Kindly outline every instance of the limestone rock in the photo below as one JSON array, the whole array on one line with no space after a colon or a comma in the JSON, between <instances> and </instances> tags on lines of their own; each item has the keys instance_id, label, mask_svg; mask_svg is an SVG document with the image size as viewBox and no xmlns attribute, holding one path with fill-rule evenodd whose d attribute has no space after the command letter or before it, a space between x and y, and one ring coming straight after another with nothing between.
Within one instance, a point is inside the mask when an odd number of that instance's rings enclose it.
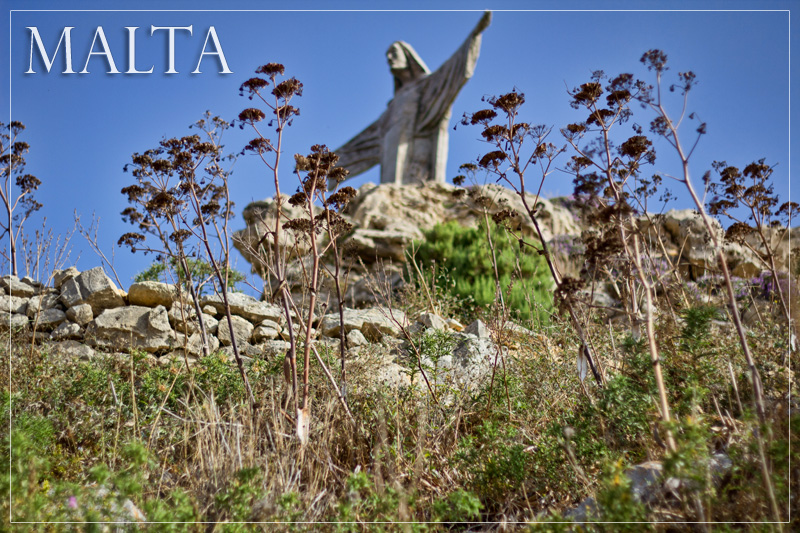
<instances>
[{"instance_id":1,"label":"limestone rock","mask_svg":"<svg viewBox=\"0 0 800 533\"><path fill-rule=\"evenodd\" d=\"M464 332L468 334L474 335L479 338L491 338L491 333L489 329L484 322L479 319L477 319L474 321L465 328Z\"/></svg>"},{"instance_id":2,"label":"limestone rock","mask_svg":"<svg viewBox=\"0 0 800 533\"><path fill-rule=\"evenodd\" d=\"M147 307L154 307L161 305L169 309L175 301L179 298L178 291L175 285L151 281L136 282L131 286L128 292L128 302L132 305L137 305ZM188 298L188 294L183 297Z\"/></svg>"},{"instance_id":3,"label":"limestone rock","mask_svg":"<svg viewBox=\"0 0 800 533\"><path fill-rule=\"evenodd\" d=\"M88 360L97 356L97 352L89 346L84 343L73 340L60 341L49 344L51 353L60 355L75 359Z\"/></svg>"},{"instance_id":4,"label":"limestone rock","mask_svg":"<svg viewBox=\"0 0 800 533\"><path fill-rule=\"evenodd\" d=\"M262 357L272 357L285 356L286 353L290 346L289 343L282 340L270 340L258 344L254 347L261 351Z\"/></svg>"},{"instance_id":5,"label":"limestone rock","mask_svg":"<svg viewBox=\"0 0 800 533\"><path fill-rule=\"evenodd\" d=\"M75 340L82 338L81 327L76 323L65 321L58 325L51 333L50 338L57 341L70 339Z\"/></svg>"},{"instance_id":6,"label":"limestone rock","mask_svg":"<svg viewBox=\"0 0 800 533\"><path fill-rule=\"evenodd\" d=\"M464 330L465 329L463 325L457 320L453 318L449 318L445 321L448 328L456 332L460 332Z\"/></svg>"},{"instance_id":7,"label":"limestone rock","mask_svg":"<svg viewBox=\"0 0 800 533\"><path fill-rule=\"evenodd\" d=\"M0 329L16 331L19 330L23 330L27 328L29 324L29 320L26 315L14 313L12 314L4 314L0 315Z\"/></svg>"},{"instance_id":8,"label":"limestone rock","mask_svg":"<svg viewBox=\"0 0 800 533\"><path fill-rule=\"evenodd\" d=\"M122 292L105 273L101 267L96 267L81 274L65 282L61 289L61 301L66 307L70 307L85 303L90 305L95 316L99 315L103 310L122 307L125 303Z\"/></svg>"},{"instance_id":9,"label":"limestone rock","mask_svg":"<svg viewBox=\"0 0 800 533\"><path fill-rule=\"evenodd\" d=\"M375 308L366 310L346 309L343 311L345 332L348 333L355 329L360 330L370 341L378 341L385 335L396 336L400 334L400 328L389 317L389 310L384 308ZM333 338L338 337L341 325L338 312L324 315L318 328L325 336ZM402 311L393 310L394 318L403 324L406 320L405 315Z\"/></svg>"},{"instance_id":10,"label":"limestone rock","mask_svg":"<svg viewBox=\"0 0 800 533\"><path fill-rule=\"evenodd\" d=\"M347 340L347 345L350 347L356 347L365 345L370 343L362 333L358 329L350 331L346 336Z\"/></svg>"},{"instance_id":11,"label":"limestone rock","mask_svg":"<svg viewBox=\"0 0 800 533\"><path fill-rule=\"evenodd\" d=\"M273 340L279 337L281 332L277 324L269 320L264 320L260 325L255 328L252 337L253 342L257 344L267 340Z\"/></svg>"},{"instance_id":12,"label":"limestone rock","mask_svg":"<svg viewBox=\"0 0 800 533\"><path fill-rule=\"evenodd\" d=\"M195 332L188 337L178 332L174 344L177 353L182 355L184 349L192 358L198 358L203 356L202 336L199 332ZM212 334L208 334L207 338L209 354L216 352L220 346L220 342L218 338Z\"/></svg>"},{"instance_id":13,"label":"limestone rock","mask_svg":"<svg viewBox=\"0 0 800 533\"><path fill-rule=\"evenodd\" d=\"M51 331L57 327L60 324L66 320L66 316L64 312L58 309L52 308L44 310L36 316L32 318L32 322L35 326L37 330L44 331Z\"/></svg>"},{"instance_id":14,"label":"limestone rock","mask_svg":"<svg viewBox=\"0 0 800 533\"><path fill-rule=\"evenodd\" d=\"M241 346L246 343L249 343L254 331L254 325L247 320L239 316L233 315L230 320L233 326L233 336L236 340L237 346ZM231 330L229 326L227 318L224 318L219 322L217 334L220 341L224 346L230 346L232 343Z\"/></svg>"},{"instance_id":15,"label":"limestone rock","mask_svg":"<svg viewBox=\"0 0 800 533\"><path fill-rule=\"evenodd\" d=\"M94 316L91 306L88 304L80 304L69 308L66 312L67 318L73 322L83 327L93 320Z\"/></svg>"},{"instance_id":16,"label":"limestone rock","mask_svg":"<svg viewBox=\"0 0 800 533\"><path fill-rule=\"evenodd\" d=\"M174 301L168 313L171 326L178 332L191 335L200 331L199 321L193 304L183 304ZM213 316L204 313L202 317L207 334L216 334L218 325L218 320Z\"/></svg>"},{"instance_id":17,"label":"limestone rock","mask_svg":"<svg viewBox=\"0 0 800 533\"><path fill-rule=\"evenodd\" d=\"M0 285L6 289L7 293L13 296L25 298L29 298L33 296L37 293L37 289L27 283L22 282L17 276L11 275L7 275L0 278Z\"/></svg>"},{"instance_id":18,"label":"limestone rock","mask_svg":"<svg viewBox=\"0 0 800 533\"><path fill-rule=\"evenodd\" d=\"M233 292L229 292L227 295L232 314L243 318L254 324L259 324L266 319L274 322L280 324L283 316L283 311L279 306L260 301L246 294ZM219 316L224 316L225 309L222 297L219 295L212 295L201 299L202 306L210 305L214 308ZM220 322L224 322L224 317Z\"/></svg>"},{"instance_id":19,"label":"limestone rock","mask_svg":"<svg viewBox=\"0 0 800 533\"><path fill-rule=\"evenodd\" d=\"M238 231L234 234L233 241L234 245L251 265L253 272L264 276L264 266L256 251L266 244L262 240L266 231L275 231L275 226L277 211L277 203L275 198L270 198L265 200L252 203L246 206L242 214L247 226L244 230ZM288 202L288 197L284 195L281 204L282 217L284 221L302 217L305 213L302 208L291 206ZM282 231L279 246L283 248L293 248L299 245L304 251L305 247L301 242L296 241L293 232L287 231ZM265 246L270 246L274 243L271 239Z\"/></svg>"},{"instance_id":20,"label":"limestone rock","mask_svg":"<svg viewBox=\"0 0 800 533\"><path fill-rule=\"evenodd\" d=\"M416 320L427 328L431 328L435 330L445 330L447 326L446 321L440 316L429 312L421 314Z\"/></svg>"},{"instance_id":21,"label":"limestone rock","mask_svg":"<svg viewBox=\"0 0 800 533\"><path fill-rule=\"evenodd\" d=\"M7 295L0 295L0 313L5 314L13 313L20 314L26 314L29 300L25 298Z\"/></svg>"},{"instance_id":22,"label":"limestone rock","mask_svg":"<svg viewBox=\"0 0 800 533\"><path fill-rule=\"evenodd\" d=\"M137 306L127 306L104 311L88 325L86 332L86 340L91 346L116 349L123 351L129 348L139 349L152 353L169 350L176 344L176 335L170 327L166 309L162 306L152 308Z\"/></svg>"},{"instance_id":23,"label":"limestone rock","mask_svg":"<svg viewBox=\"0 0 800 533\"><path fill-rule=\"evenodd\" d=\"M62 286L65 282L78 276L80 273L76 267L70 266L69 268L61 270L56 270L53 275L53 285L56 290L60 290Z\"/></svg>"},{"instance_id":24,"label":"limestone rock","mask_svg":"<svg viewBox=\"0 0 800 533\"><path fill-rule=\"evenodd\" d=\"M455 347L452 354L441 357L435 362L427 358L423 359L423 365L430 368L434 368L433 383L454 385L462 389L475 390L491 375L493 363L497 349L491 339L485 338L476 338L471 336L462 339Z\"/></svg>"},{"instance_id":25,"label":"limestone rock","mask_svg":"<svg viewBox=\"0 0 800 533\"><path fill-rule=\"evenodd\" d=\"M28 302L26 313L30 318L34 318L38 314L50 309L54 308L59 304L58 295L51 293L44 294L31 297Z\"/></svg>"}]
</instances>

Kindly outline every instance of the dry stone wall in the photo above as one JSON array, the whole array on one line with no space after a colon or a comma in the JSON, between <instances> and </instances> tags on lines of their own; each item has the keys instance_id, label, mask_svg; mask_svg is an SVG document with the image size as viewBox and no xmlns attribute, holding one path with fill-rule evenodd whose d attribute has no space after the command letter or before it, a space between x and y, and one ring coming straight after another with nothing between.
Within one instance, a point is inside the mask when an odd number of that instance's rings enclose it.
<instances>
[{"instance_id":1,"label":"dry stone wall","mask_svg":"<svg viewBox=\"0 0 800 533\"><path fill-rule=\"evenodd\" d=\"M143 351L163 360L187 356L191 362L202 356L202 339L194 304L173 285L149 281L134 283L127 292L119 289L100 267L82 272L73 267L55 273L53 287L47 287L29 278L20 279L11 275L0 278L0 328L47 347L53 352L88 360L100 353ZM491 362L497 353L485 326L478 321L467 328L427 312L412 320L401 311L376 307L369 309L344 309L344 321L337 312L321 316L312 332L320 343L336 346L343 326L353 357L361 347L379 344L383 347L380 372L375 375L391 385L411 385L412 381L408 376L408 347L402 347L404 337L400 324L416 335L431 331L449 331L454 341L453 355L436 362L425 361L426 366L441 368L440 378L474 387L490 372ZM230 328L222 299L218 294L201 297L200 304L210 349L230 352L231 339L235 338L246 361L282 356L288 348L288 327L281 308L241 293L230 293L228 297L232 315ZM299 325L295 324L295 336L299 333Z\"/></svg>"}]
</instances>

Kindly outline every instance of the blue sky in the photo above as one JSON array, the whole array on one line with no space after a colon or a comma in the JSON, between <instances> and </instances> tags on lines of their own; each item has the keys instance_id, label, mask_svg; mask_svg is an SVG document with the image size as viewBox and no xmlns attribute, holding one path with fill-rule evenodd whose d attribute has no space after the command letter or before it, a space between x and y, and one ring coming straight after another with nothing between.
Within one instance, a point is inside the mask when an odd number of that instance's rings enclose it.
<instances>
[{"instance_id":1,"label":"blue sky","mask_svg":"<svg viewBox=\"0 0 800 533\"><path fill-rule=\"evenodd\" d=\"M760 157L775 165L775 182L782 199L789 199L791 153L798 153L797 141L790 142L790 72L790 51L798 58L796 28L790 36L790 8L800 5L797 1L655 2L392 2L114 2L113 8L145 10L137 12L19 11L35 9L107 9L110 3L68 1L36 2L6 1L2 3L10 38L0 43L0 70L9 73L9 83L0 85L0 98L8 103L0 121L19 120L27 126L24 138L31 146L27 170L44 182L36 196L44 206L40 213L57 234L70 230L76 209L86 223L94 214L100 218L99 244L108 255L119 236L130 228L118 215L128 205L119 190L132 180L122 170L132 153L154 147L162 138L189 134L188 127L207 110L230 120L250 104L237 90L261 63L280 62L304 84L300 115L286 134L285 153L306 153L312 144L323 143L335 149L378 117L392 97L393 88L384 53L394 40L410 42L432 70L438 67L462 42L486 8L495 10L492 25L486 30L475 76L465 85L453 107L453 123L465 112L481 109L481 97L518 89L526 94L525 121L555 126L552 141L562 145L557 129L586 117L570 108L566 90L585 82L597 68L614 75L626 71L651 81L638 60L647 49L660 48L668 54L672 74L692 69L700 80L689 103L709 128L692 160L692 172L697 179L718 159L741 167ZM72 25L73 69L82 70L97 26L102 26L119 70L127 70L127 26L138 26L136 60L139 70L155 67L151 75L106 74L102 58L91 58L88 74L62 74L63 58L59 58L51 73L28 74L31 40L28 26L36 26L51 54L63 27ZM239 212L249 202L270 196L275 192L265 168L251 156L238 159L230 184ZM458 126L451 134L447 176L452 180L460 164L474 160L485 150L477 130ZM214 58L203 59L203 74L193 74L209 26L214 26L232 74L216 74ZM166 34L149 35L150 26L193 26L193 35L177 34L175 56L178 74L166 75ZM153 259L117 248L115 265L125 285ZM547 195L570 195L572 178L557 171L543 186ZM71 254L82 270L101 264L99 259L77 238ZM657 144L659 172L677 173L675 154ZM230 131L225 144L237 153L252 135L238 130ZM282 169L282 188L291 193L296 185L289 165ZM355 186L380 179L377 168L350 181ZM684 196L680 196L675 208L689 207ZM147 9L188 9L183 12L151 11ZM522 11L534 9L568 9L576 11ZM639 115L639 123L648 124L650 115ZM358 11L379 7L396 11ZM289 8L296 11L246 11ZM30 222L31 230L40 224L41 217ZM239 216L231 227L244 227ZM224 8L244 11L198 11ZM619 11L615 9L643 9L660 11Z\"/></svg>"}]
</instances>

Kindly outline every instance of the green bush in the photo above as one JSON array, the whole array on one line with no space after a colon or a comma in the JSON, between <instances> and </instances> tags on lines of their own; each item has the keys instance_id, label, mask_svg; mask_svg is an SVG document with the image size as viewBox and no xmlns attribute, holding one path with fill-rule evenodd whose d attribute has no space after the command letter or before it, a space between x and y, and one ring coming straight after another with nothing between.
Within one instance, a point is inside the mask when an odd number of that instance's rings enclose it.
<instances>
[{"instance_id":1,"label":"green bush","mask_svg":"<svg viewBox=\"0 0 800 533\"><path fill-rule=\"evenodd\" d=\"M153 281L168 283L173 283L175 274L181 284L185 285L186 278L175 257L169 259L168 264L162 261L155 261L145 270L137 274L134 278L134 282ZM199 285L197 289L199 294L203 295L209 293L209 286L206 281L213 276L213 268L207 260L187 258L187 262L193 282ZM236 285L246 279L245 275L232 268L228 270L228 288L236 291Z\"/></svg>"},{"instance_id":2,"label":"green bush","mask_svg":"<svg viewBox=\"0 0 800 533\"><path fill-rule=\"evenodd\" d=\"M441 270L435 281L438 285L463 301L466 313L474 312L476 308L484 308L495 302L496 286L489 245L484 224L477 227L464 227L454 220L445 224L438 224L425 233L425 240L414 244L417 264L423 272L433 271L434 266ZM506 304L518 319L526 320L535 319L545 322L552 305L552 281L544 258L530 248L520 249L518 242L507 235L504 229L494 226L491 229L491 236L496 252L498 273Z\"/></svg>"}]
</instances>

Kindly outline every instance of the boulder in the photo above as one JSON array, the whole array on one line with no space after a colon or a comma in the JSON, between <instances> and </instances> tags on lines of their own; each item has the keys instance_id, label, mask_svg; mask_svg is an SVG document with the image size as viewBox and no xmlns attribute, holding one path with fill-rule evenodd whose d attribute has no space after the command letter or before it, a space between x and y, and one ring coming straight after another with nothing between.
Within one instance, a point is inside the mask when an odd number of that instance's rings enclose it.
<instances>
[{"instance_id":1,"label":"boulder","mask_svg":"<svg viewBox=\"0 0 800 533\"><path fill-rule=\"evenodd\" d=\"M159 305L169 309L175 301L179 299L178 289L175 285L151 281L136 282L131 286L128 292L128 300L129 304L147 307L155 307ZM188 293L183 298L188 298Z\"/></svg>"},{"instance_id":2,"label":"boulder","mask_svg":"<svg viewBox=\"0 0 800 533\"><path fill-rule=\"evenodd\" d=\"M238 316L234 315L231 318L231 323L233 326L233 336L236 340L238 347L250 342L254 329L253 324L247 320ZM223 317L218 326L217 334L220 341L224 346L230 346L232 343L231 330L229 326L227 318Z\"/></svg>"},{"instance_id":3,"label":"boulder","mask_svg":"<svg viewBox=\"0 0 800 533\"><path fill-rule=\"evenodd\" d=\"M350 272L346 301L352 306L375 303L375 298L365 279L370 275L389 275L394 277L399 269L397 264L406 262L405 249L414 240L421 239L426 231L438 224L456 221L466 226L473 226L484 217L484 208L491 215L505 209L517 212L520 229L528 238L539 239L521 200L513 190L495 184L470 188L470 193L458 199L453 194L462 190L446 183L429 183L418 185L368 184L362 186L343 214L345 220L355 226L347 240L348 252L356 256L355 267ZM248 205L243 212L247 227L235 234L234 244L252 266L252 271L258 273L272 284L279 282L269 277L264 260L256 250L270 247L271 242L263 241L264 235L275 228L276 200L268 199ZM527 200L529 207L537 209L538 219L544 238L548 240L555 235L580 235L581 229L568 206L528 194ZM298 270L289 267L284 278L293 293L305 290L306 283ZM282 208L287 219L301 217L303 213L284 202ZM290 247L294 244L292 232L284 232L282 246ZM332 287L323 283L320 296L333 294Z\"/></svg>"},{"instance_id":4,"label":"boulder","mask_svg":"<svg viewBox=\"0 0 800 533\"><path fill-rule=\"evenodd\" d=\"M452 354L443 356L434 361L429 358L423 358L423 367L434 369L433 376L429 375L428 379L437 384L447 384L463 390L477 390L485 380L491 375L493 364L497 351L495 344L488 338L478 338L471 336L464 336L455 347Z\"/></svg>"},{"instance_id":5,"label":"boulder","mask_svg":"<svg viewBox=\"0 0 800 533\"><path fill-rule=\"evenodd\" d=\"M99 315L104 310L118 308L125 305L124 294L105 273L101 267L97 267L82 273L74 278L67 281L62 285L60 300L67 308L82 304L89 304L95 316Z\"/></svg>"},{"instance_id":6,"label":"boulder","mask_svg":"<svg viewBox=\"0 0 800 533\"><path fill-rule=\"evenodd\" d=\"M162 306L151 308L139 306L128 306L105 310L87 326L86 335L86 341L91 345L97 347L116 349L123 351L130 348L143 350L152 353L166 351L176 345L176 334L170 327L166 309Z\"/></svg>"}]
</instances>

